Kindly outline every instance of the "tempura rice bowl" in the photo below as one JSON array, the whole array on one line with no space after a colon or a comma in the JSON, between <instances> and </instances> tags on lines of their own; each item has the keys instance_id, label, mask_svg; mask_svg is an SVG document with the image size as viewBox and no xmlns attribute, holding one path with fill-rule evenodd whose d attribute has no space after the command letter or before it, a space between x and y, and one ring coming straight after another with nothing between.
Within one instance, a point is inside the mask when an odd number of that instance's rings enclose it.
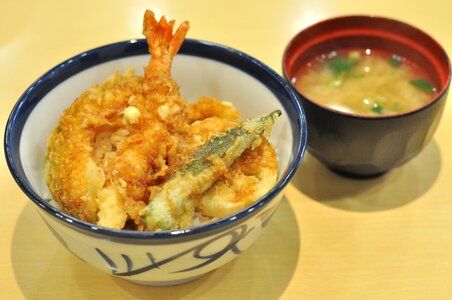
<instances>
[{"instance_id":1,"label":"tempura rice bowl","mask_svg":"<svg viewBox=\"0 0 452 300\"><path fill-rule=\"evenodd\" d=\"M136 282L153 285L170 285L192 280L232 260L252 244L266 226L281 200L283 190L302 160L306 147L307 137L305 117L296 95L286 82L272 70L252 57L233 49L208 42L187 39L173 61L172 76L181 88L181 95L188 101L193 101L202 96L213 97L233 103L245 118L263 114L278 108L284 112L272 129L270 141L276 149L279 168L278 182L269 192L250 206L228 217L190 228L171 231L143 232L109 229L79 220L62 212L53 202L44 181L44 162L47 138L57 123L60 115L82 92L90 88L93 84L102 82L115 71L124 72L133 66L139 75L150 58L145 40L131 40L105 46L85 52L65 61L46 73L31 85L18 101L9 118L5 134L5 153L11 173L22 190L35 204L41 216L52 232L67 249L87 263L107 273Z\"/></svg>"}]
</instances>

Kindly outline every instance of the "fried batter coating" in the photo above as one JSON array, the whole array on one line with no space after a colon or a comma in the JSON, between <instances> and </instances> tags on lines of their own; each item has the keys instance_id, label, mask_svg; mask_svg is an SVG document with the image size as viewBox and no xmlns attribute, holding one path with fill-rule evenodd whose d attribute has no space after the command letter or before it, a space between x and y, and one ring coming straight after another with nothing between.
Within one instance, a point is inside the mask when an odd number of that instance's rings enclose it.
<instances>
[{"instance_id":1,"label":"fried batter coating","mask_svg":"<svg viewBox=\"0 0 452 300\"><path fill-rule=\"evenodd\" d=\"M182 23L173 36L174 21L167 22L163 16L158 23L149 9L145 14L143 32L146 37L152 56L143 77L135 75L132 69L123 74L114 73L103 83L95 85L76 99L72 105L62 113L58 124L48 139L48 153L46 157L46 182L53 197L63 211L82 220L102 226L119 229L126 228L140 230L144 229L138 213L152 200L152 192L169 179L196 150L216 133L225 131L237 124L239 113L231 104L214 99L202 97L195 103L189 104L180 95L179 87L170 74L172 60L181 46L189 26L188 22ZM277 166L274 150L263 137L262 143L253 150L249 149L205 195L196 195L197 212L208 217L221 217L247 205L267 191L275 183ZM236 196L227 197L222 210L219 191Z\"/></svg>"},{"instance_id":2,"label":"fried batter coating","mask_svg":"<svg viewBox=\"0 0 452 300\"><path fill-rule=\"evenodd\" d=\"M277 165L275 152L271 144L263 137L260 144L256 148L246 150L225 173L210 189L198 197L198 205L204 216L216 218L228 216L248 206L265 194L273 186L277 179Z\"/></svg>"},{"instance_id":3,"label":"fried batter coating","mask_svg":"<svg viewBox=\"0 0 452 300\"><path fill-rule=\"evenodd\" d=\"M247 120L225 132L217 133L198 149L184 164L178 171L174 174L152 195L150 203L140 212L146 230L172 230L191 226L196 213L195 199L197 195L203 196L221 177L226 175L229 169L242 155L247 149L256 147L261 141L262 136L274 123L281 114L281 110L275 110L270 113Z\"/></svg>"}]
</instances>

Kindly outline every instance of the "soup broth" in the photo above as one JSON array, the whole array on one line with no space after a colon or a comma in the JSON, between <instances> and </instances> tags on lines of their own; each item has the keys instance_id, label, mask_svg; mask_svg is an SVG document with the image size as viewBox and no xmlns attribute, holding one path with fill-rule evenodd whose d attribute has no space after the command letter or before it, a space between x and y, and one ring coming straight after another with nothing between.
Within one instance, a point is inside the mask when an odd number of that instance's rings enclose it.
<instances>
[{"instance_id":1,"label":"soup broth","mask_svg":"<svg viewBox=\"0 0 452 300\"><path fill-rule=\"evenodd\" d=\"M405 58L389 53L367 49L354 49L349 51L333 52L319 56L307 63L305 67L300 70L295 78L295 87L304 95L312 100L335 109L355 114L374 116L396 114L412 110L424 105L433 98L436 90L425 72L418 66Z\"/></svg>"}]
</instances>

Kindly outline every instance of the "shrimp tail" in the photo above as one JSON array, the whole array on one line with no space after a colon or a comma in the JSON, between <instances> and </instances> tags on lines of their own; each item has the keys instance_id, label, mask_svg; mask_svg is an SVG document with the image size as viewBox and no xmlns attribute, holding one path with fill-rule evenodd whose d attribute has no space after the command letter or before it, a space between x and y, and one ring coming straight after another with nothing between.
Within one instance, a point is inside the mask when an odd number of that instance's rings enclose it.
<instances>
[{"instance_id":1,"label":"shrimp tail","mask_svg":"<svg viewBox=\"0 0 452 300\"><path fill-rule=\"evenodd\" d=\"M245 150L251 147L256 140L263 134L269 131L276 119L281 115L281 111L276 110L268 114L246 121L242 124L226 132L217 135L199 149L189 161L174 175L166 182L151 200L149 204L140 212L141 218L147 230L171 230L190 226L194 215L195 204L192 195L202 193L211 187L223 173L222 171L231 166L236 159L240 157Z\"/></svg>"},{"instance_id":2,"label":"shrimp tail","mask_svg":"<svg viewBox=\"0 0 452 300\"><path fill-rule=\"evenodd\" d=\"M149 51L151 54L151 59L148 65L145 69L145 78L150 79L157 78L163 76L169 76L170 74L172 60L182 45L189 28L189 22L186 21L181 24L173 35L173 31L175 20L167 21L163 15L159 21L157 21L154 14L151 10L146 10L144 17L143 28L143 33L147 40Z\"/></svg>"}]
</instances>

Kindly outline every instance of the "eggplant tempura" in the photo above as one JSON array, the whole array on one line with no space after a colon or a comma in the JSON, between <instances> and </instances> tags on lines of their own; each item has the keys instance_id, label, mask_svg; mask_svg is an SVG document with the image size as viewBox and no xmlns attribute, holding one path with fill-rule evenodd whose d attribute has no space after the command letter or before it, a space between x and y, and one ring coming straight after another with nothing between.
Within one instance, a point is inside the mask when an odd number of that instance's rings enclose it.
<instances>
[{"instance_id":1,"label":"eggplant tempura","mask_svg":"<svg viewBox=\"0 0 452 300\"><path fill-rule=\"evenodd\" d=\"M277 162L274 149L264 136L281 112L276 111L243 123L238 123L239 112L229 103L210 98L202 97L193 103L186 102L181 96L178 85L171 77L171 63L182 44L189 27L188 22L183 22L173 35L174 21L167 21L163 16L158 23L152 12L147 10L144 17L143 33L146 37L151 58L143 76L137 76L132 69L122 74L116 72L101 84L97 84L80 96L61 116L58 124L48 139L48 153L46 159L46 182L53 197L63 211L77 218L102 226L118 229L145 230L167 230L187 227L231 214L253 203L273 186L277 177Z\"/></svg>"}]
</instances>

